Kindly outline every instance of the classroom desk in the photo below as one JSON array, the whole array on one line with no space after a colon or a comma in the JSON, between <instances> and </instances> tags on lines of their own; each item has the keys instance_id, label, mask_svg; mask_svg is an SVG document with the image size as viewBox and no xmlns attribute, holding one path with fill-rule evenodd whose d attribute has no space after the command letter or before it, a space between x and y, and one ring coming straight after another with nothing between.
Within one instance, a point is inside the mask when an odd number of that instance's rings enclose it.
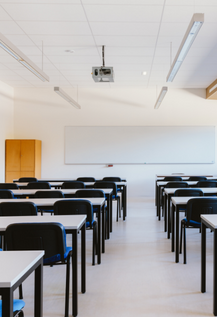
<instances>
[{"instance_id":1,"label":"classroom desk","mask_svg":"<svg viewBox=\"0 0 217 317\"><path fill-rule=\"evenodd\" d=\"M161 216L160 211L161 204L160 204L162 196L162 191L167 184L172 182L173 181L168 181L158 180L157 183L157 214L158 220L161 220ZM196 185L198 181L182 181L188 183L189 187L190 186Z\"/></svg>"},{"instance_id":2,"label":"classroom desk","mask_svg":"<svg viewBox=\"0 0 217 317\"><path fill-rule=\"evenodd\" d=\"M167 230L167 237L169 240L170 236L170 232L171 230L170 223L171 225L170 216L171 216L170 207L171 197L174 196L174 192L181 188L164 188L165 197L164 204L165 202L164 208L164 212L165 212L164 216L165 226L165 233ZM199 187L194 189L198 189L202 190L205 195L209 195L216 194L217 196L217 188L210 187L200 188ZM186 189L188 189L187 187Z\"/></svg>"},{"instance_id":3,"label":"classroom desk","mask_svg":"<svg viewBox=\"0 0 217 317\"><path fill-rule=\"evenodd\" d=\"M8 225L15 223L23 223L38 222L36 223L45 222L57 222L62 224L65 228L66 233L72 234L72 246L73 250L72 263L72 286L73 290L72 292L73 296L72 297L72 307L73 317L77 316L78 312L78 249L78 240L77 235L78 237L78 231L81 231L81 289L82 293L86 293L86 215L72 215L68 216L62 216L30 216L8 217L1 217L0 226L0 234L3 235ZM18 261L15 261L17 266Z\"/></svg>"},{"instance_id":4,"label":"classroom desk","mask_svg":"<svg viewBox=\"0 0 217 317\"><path fill-rule=\"evenodd\" d=\"M210 228L213 232L214 237L213 252L213 305L213 312L214 316L217 316L217 215L201 215L201 291L202 293L206 292L206 227Z\"/></svg>"},{"instance_id":5,"label":"classroom desk","mask_svg":"<svg viewBox=\"0 0 217 317\"><path fill-rule=\"evenodd\" d=\"M107 216L105 220L106 224L106 236L108 240L110 237L110 217L112 220L112 194L113 190L109 188L104 188L103 190L107 199ZM46 191L50 189L11 189L15 197L20 197L26 196L24 197L35 198L30 196L34 196L37 191ZM82 188L84 189L61 189L61 193L62 191L64 195L71 194L75 195L75 193L79 190L84 190L87 188ZM104 254L104 243L103 246L103 251L102 251ZM55 189L53 189L51 190L55 191ZM88 198L84 198L87 199L88 201Z\"/></svg>"},{"instance_id":6,"label":"classroom desk","mask_svg":"<svg viewBox=\"0 0 217 317\"><path fill-rule=\"evenodd\" d=\"M127 182L125 181L121 181L123 182L115 182L118 188L122 189L123 193L122 199L123 207L123 220L125 220L127 215ZM61 187L63 183L63 181L58 181L58 182L51 180L50 180L49 184L50 182L51 187L58 189L61 189ZM16 180L13 182L17 184L19 188L25 188L26 190L26 186L28 185L28 183L16 182ZM112 209L111 207L110 218L110 232L112 232ZM85 182L84 184L89 186L87 187L92 187L94 186L94 182Z\"/></svg>"},{"instance_id":7,"label":"classroom desk","mask_svg":"<svg viewBox=\"0 0 217 317\"><path fill-rule=\"evenodd\" d=\"M1 265L0 276L0 294L2 298L2 316L13 317L13 293L16 288L33 272L35 272L34 281L34 317L43 317L43 261L44 251L2 251L0 254L0 261Z\"/></svg>"},{"instance_id":8,"label":"classroom desk","mask_svg":"<svg viewBox=\"0 0 217 317\"><path fill-rule=\"evenodd\" d=\"M157 206L157 181L163 180L166 177L181 177L183 180L184 181L188 179L190 177L200 176L207 177L209 179L211 179L217 177L211 174L203 174L205 175L199 174L192 174L178 173L175 173L171 174L156 174L155 185L155 206Z\"/></svg>"},{"instance_id":9,"label":"classroom desk","mask_svg":"<svg viewBox=\"0 0 217 317\"><path fill-rule=\"evenodd\" d=\"M171 247L171 251L174 252L174 240L176 240L175 243L175 262L178 263L179 261L179 227L180 225L179 220L179 216L180 208L182 207L186 207L187 203L190 199L202 199L211 198L216 199L216 197L210 196L212 197L207 196L193 197L180 197L176 196L178 197L172 197L172 222L171 220L172 226L172 232ZM174 219L175 213L176 215L176 222ZM176 230L176 236L175 234L174 230L175 232Z\"/></svg>"},{"instance_id":10,"label":"classroom desk","mask_svg":"<svg viewBox=\"0 0 217 317\"><path fill-rule=\"evenodd\" d=\"M101 197L102 198L89 198L85 200L89 200L92 203L93 207L96 207L98 211L97 213L98 217L97 223L98 225L98 235L97 254L97 263L101 265L101 240L102 242L102 250L104 254L105 246L105 222L104 211L101 210L104 208L105 202L105 198ZM43 198L45 199L39 198L31 198L27 200L35 203L37 207L53 207L53 206L56 201L67 199L68 198ZM0 203L3 202L26 202L26 199L15 199L17 200L11 199L0 199ZM70 198L70 200L74 200L77 198ZM102 231L101 228L101 220L103 225L102 226ZM102 233L102 240L101 237L101 231ZM101 217L101 212L102 214L102 220ZM82 199L86 199L84 198L79 198ZM44 215L42 218L43 219Z\"/></svg>"}]
</instances>

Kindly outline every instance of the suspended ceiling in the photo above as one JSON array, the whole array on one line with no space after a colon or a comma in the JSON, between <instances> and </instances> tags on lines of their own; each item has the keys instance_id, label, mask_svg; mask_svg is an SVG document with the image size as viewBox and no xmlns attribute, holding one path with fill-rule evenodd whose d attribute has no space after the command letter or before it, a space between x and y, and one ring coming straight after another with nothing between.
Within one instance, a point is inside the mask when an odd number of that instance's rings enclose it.
<instances>
[{"instance_id":1,"label":"suspended ceiling","mask_svg":"<svg viewBox=\"0 0 217 317\"><path fill-rule=\"evenodd\" d=\"M25 54L50 77L50 82L44 83L35 76L2 49L0 49L0 80L14 87L79 87L84 86L95 87L100 85L111 87L137 86L142 87L165 86L168 72L190 21L194 13L204 13L204 23L185 60L174 80L168 86L176 88L207 88L217 77L217 0L211 0L57 0L21 0L5 1L0 0L0 32L5 36ZM115 83L95 83L91 77L92 66L102 66L101 48L105 44L105 65L114 67L115 77ZM143 70L147 72L146 76L142 75Z\"/></svg>"}]
</instances>

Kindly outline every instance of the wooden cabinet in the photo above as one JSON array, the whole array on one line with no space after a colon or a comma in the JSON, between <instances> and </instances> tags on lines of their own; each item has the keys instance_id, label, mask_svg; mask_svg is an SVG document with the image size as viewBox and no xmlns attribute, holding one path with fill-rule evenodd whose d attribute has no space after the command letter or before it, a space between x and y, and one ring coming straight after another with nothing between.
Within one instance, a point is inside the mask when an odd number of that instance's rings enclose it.
<instances>
[{"instance_id":1,"label":"wooden cabinet","mask_svg":"<svg viewBox=\"0 0 217 317\"><path fill-rule=\"evenodd\" d=\"M27 140L9 139L6 140L5 159L5 182L13 182L13 179L17 179L21 177L32 177L41 178L41 140Z\"/></svg>"}]
</instances>

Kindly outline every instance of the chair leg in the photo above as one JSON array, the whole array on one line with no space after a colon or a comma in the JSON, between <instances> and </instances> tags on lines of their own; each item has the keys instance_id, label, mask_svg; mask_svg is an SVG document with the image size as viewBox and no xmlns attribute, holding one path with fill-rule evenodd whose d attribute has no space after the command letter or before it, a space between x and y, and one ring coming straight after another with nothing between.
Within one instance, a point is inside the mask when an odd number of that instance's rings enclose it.
<instances>
[{"instance_id":1,"label":"chair leg","mask_svg":"<svg viewBox=\"0 0 217 317\"><path fill-rule=\"evenodd\" d=\"M181 221L180 237L180 254L182 254L182 237L183 225Z\"/></svg>"},{"instance_id":2,"label":"chair leg","mask_svg":"<svg viewBox=\"0 0 217 317\"><path fill-rule=\"evenodd\" d=\"M67 260L66 277L66 282L65 299L65 317L69 317L69 296L70 280L70 255L69 253Z\"/></svg>"},{"instance_id":3,"label":"chair leg","mask_svg":"<svg viewBox=\"0 0 217 317\"><path fill-rule=\"evenodd\" d=\"M183 238L184 242L184 264L188 263L186 261L186 226L184 226L184 235L183 236L184 240Z\"/></svg>"},{"instance_id":4,"label":"chair leg","mask_svg":"<svg viewBox=\"0 0 217 317\"><path fill-rule=\"evenodd\" d=\"M119 218L121 218L121 201L119 196L118 198L119 212Z\"/></svg>"}]
</instances>

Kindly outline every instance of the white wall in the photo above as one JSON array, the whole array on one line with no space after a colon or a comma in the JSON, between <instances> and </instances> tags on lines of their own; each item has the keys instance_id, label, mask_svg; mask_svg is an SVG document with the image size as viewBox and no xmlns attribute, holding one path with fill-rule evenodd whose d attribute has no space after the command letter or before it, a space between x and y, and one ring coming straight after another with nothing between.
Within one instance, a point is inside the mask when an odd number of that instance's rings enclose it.
<instances>
[{"instance_id":1,"label":"white wall","mask_svg":"<svg viewBox=\"0 0 217 317\"><path fill-rule=\"evenodd\" d=\"M13 127L14 123L13 121L14 117L13 115L14 111L14 92L13 88L2 82L0 82L0 146L1 150L0 155L0 182L4 182L5 180L5 139L14 137L13 131L14 131Z\"/></svg>"},{"instance_id":2,"label":"white wall","mask_svg":"<svg viewBox=\"0 0 217 317\"><path fill-rule=\"evenodd\" d=\"M208 125L217 126L217 101L209 101L205 99L205 89L192 89L186 90L170 89L158 111L153 109L156 99L156 89L132 88L105 88L99 86L95 89L80 88L78 92L78 101L82 108L77 110L65 101L50 88L41 89L15 88L14 133L15 138L29 138L42 140L42 178L55 177L75 178L79 176L92 176L99 178L109 175L122 177L128 180L130 196L154 195L154 181L156 173L165 173L180 172L200 174L207 173L213 173L217 175L217 164L191 165L151 165L115 166L111 168L104 166L92 166L64 165L64 126L175 126ZM77 101L77 91L72 89L63 89L73 98Z\"/></svg>"}]
</instances>

